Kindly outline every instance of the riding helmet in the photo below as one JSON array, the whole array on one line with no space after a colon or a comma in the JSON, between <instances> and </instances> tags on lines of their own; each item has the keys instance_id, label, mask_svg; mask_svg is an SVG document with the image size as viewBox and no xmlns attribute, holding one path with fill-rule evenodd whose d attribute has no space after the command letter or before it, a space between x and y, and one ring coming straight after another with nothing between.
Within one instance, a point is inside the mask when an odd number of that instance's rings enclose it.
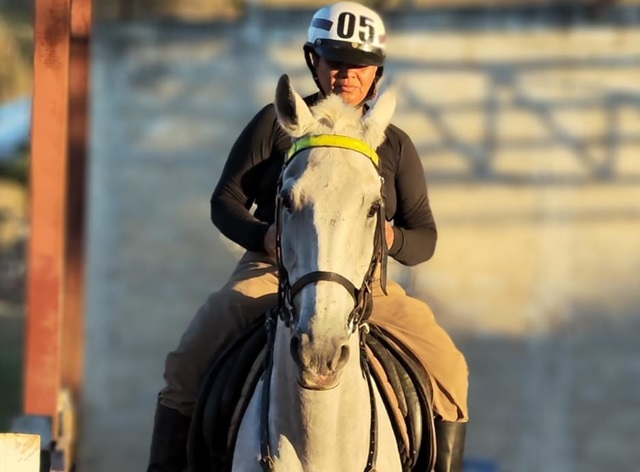
<instances>
[{"instance_id":1,"label":"riding helmet","mask_svg":"<svg viewBox=\"0 0 640 472\"><path fill-rule=\"evenodd\" d=\"M366 6L353 2L345 1L326 6L318 10L314 15L308 29L308 37L304 47L306 61L315 81L319 85L312 59L313 54L326 60L359 66L378 66L376 81L382 74L385 59L386 41L386 33L384 24L379 14Z\"/></svg>"}]
</instances>

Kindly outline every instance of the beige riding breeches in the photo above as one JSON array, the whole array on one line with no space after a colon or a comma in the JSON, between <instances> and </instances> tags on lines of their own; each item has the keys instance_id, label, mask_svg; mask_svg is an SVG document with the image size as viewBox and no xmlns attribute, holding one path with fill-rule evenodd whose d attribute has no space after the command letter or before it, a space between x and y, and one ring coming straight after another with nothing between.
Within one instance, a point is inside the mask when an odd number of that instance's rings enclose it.
<instances>
[{"instance_id":1,"label":"beige riding breeches","mask_svg":"<svg viewBox=\"0 0 640 472\"><path fill-rule=\"evenodd\" d=\"M236 339L267 310L277 304L277 270L273 260L264 254L247 252L238 263L229 281L218 291L210 294L181 338L178 347L167 355L164 374L166 385L160 392L160 402L189 416L193 413L198 391L199 382L211 360ZM430 308L422 301L409 297L398 283L388 280L387 285L387 295L381 292L380 284L375 284L374 290L373 311L369 321L384 328L406 344L422 362L432 378L434 393L434 406L437 414L447 421L467 421L468 367L463 354L457 349L449 335L438 325Z\"/></svg>"}]
</instances>

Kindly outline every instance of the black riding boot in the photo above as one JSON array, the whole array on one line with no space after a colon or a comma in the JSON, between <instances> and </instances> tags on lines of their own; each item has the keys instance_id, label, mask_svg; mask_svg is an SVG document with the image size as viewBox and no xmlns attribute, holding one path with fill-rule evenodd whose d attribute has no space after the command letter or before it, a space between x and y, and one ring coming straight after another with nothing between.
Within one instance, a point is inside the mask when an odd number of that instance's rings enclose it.
<instances>
[{"instance_id":1,"label":"black riding boot","mask_svg":"<svg viewBox=\"0 0 640 472\"><path fill-rule=\"evenodd\" d=\"M437 446L436 463L434 472L463 472L463 460L466 430L466 423L442 421L436 421L435 426Z\"/></svg>"},{"instance_id":2,"label":"black riding boot","mask_svg":"<svg viewBox=\"0 0 640 472\"><path fill-rule=\"evenodd\" d=\"M158 402L156 408L155 419L150 452L150 457L147 472L182 472L186 470L187 466L187 442L191 418L182 414L178 411L172 408L166 407Z\"/></svg>"}]
</instances>

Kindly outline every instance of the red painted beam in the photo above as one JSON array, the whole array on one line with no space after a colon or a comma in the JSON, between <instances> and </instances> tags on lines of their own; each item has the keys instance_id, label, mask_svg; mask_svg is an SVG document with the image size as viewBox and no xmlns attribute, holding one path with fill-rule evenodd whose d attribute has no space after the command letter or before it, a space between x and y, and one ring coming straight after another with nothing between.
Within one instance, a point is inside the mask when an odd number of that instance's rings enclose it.
<instances>
[{"instance_id":1,"label":"red painted beam","mask_svg":"<svg viewBox=\"0 0 640 472\"><path fill-rule=\"evenodd\" d=\"M55 438L58 397L61 385L61 368L62 324L64 304L65 243L68 159L68 131L70 20L71 0L35 0L34 52L34 86L30 176L31 204L29 249L28 255L26 357L25 364L24 412L28 415L43 415L53 418Z\"/></svg>"}]
</instances>

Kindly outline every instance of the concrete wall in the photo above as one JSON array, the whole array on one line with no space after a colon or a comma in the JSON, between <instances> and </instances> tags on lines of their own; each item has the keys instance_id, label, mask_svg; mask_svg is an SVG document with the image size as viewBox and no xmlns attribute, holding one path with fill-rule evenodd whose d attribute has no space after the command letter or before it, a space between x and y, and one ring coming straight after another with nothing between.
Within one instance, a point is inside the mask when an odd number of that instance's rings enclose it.
<instances>
[{"instance_id":1,"label":"concrete wall","mask_svg":"<svg viewBox=\"0 0 640 472\"><path fill-rule=\"evenodd\" d=\"M640 80L640 34L636 28L528 26L522 19L468 30L426 26L429 18L397 15L390 19L389 61L386 74L399 90L400 99L395 121L410 133L421 152L441 239L434 260L412 269L392 266L393 274L414 294L427 301L467 355L471 370L471 422L468 444L468 457L488 459L505 472L632 470L640 463L640 452L629 439L638 436L640 393L637 334L640 324L635 276L640 269ZM146 459L156 391L161 386L163 360L208 292L223 284L237 255L208 222L208 200L235 136L257 109L271 100L277 78L285 71L303 94L315 90L300 54L308 15L263 16L256 10L240 24L209 26L104 25L98 29L94 49L87 378L81 470L142 470Z\"/></svg>"}]
</instances>

